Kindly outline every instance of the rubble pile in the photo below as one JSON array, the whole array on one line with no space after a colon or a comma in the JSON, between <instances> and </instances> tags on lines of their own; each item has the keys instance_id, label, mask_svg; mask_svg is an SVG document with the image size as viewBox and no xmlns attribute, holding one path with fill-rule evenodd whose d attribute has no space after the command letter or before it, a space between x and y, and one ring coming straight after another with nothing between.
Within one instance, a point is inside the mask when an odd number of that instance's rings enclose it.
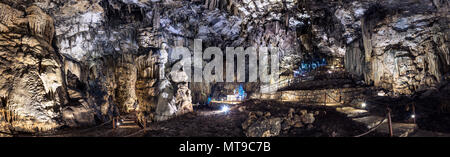
<instances>
[{"instance_id":1,"label":"rubble pile","mask_svg":"<svg viewBox=\"0 0 450 157\"><path fill-rule=\"evenodd\" d=\"M313 124L315 120L315 116L319 115L320 111L309 112L303 109L296 111L294 108L290 108L288 113L282 117L278 117L272 116L270 112L263 112L259 111L255 112L248 112L248 118L243 124L242 122L242 127L247 137L266 137L277 136L282 133L286 133L292 128L301 128L303 127L310 128L314 127Z\"/></svg>"}]
</instances>

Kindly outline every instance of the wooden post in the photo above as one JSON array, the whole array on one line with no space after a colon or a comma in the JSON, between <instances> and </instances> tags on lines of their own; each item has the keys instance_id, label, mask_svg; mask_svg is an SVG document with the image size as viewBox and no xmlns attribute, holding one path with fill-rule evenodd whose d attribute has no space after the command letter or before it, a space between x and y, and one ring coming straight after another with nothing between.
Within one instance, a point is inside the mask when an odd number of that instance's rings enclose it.
<instances>
[{"instance_id":1,"label":"wooden post","mask_svg":"<svg viewBox=\"0 0 450 157\"><path fill-rule=\"evenodd\" d=\"M415 101L412 105L412 111L414 116L413 119L414 124L416 124L416 119L415 106Z\"/></svg>"},{"instance_id":2,"label":"wooden post","mask_svg":"<svg viewBox=\"0 0 450 157\"><path fill-rule=\"evenodd\" d=\"M339 90L339 101L340 105L342 101L342 92L343 91Z\"/></svg>"},{"instance_id":3,"label":"wooden post","mask_svg":"<svg viewBox=\"0 0 450 157\"><path fill-rule=\"evenodd\" d=\"M390 137L393 137L392 120L391 122L391 109L389 108L387 108L388 121L389 131Z\"/></svg>"},{"instance_id":4,"label":"wooden post","mask_svg":"<svg viewBox=\"0 0 450 157\"><path fill-rule=\"evenodd\" d=\"M112 118L112 124L114 130L116 127L115 117Z\"/></svg>"},{"instance_id":5,"label":"wooden post","mask_svg":"<svg viewBox=\"0 0 450 157\"><path fill-rule=\"evenodd\" d=\"M325 90L324 96L325 100L324 98L324 106L326 106L327 100L327 94Z\"/></svg>"}]
</instances>

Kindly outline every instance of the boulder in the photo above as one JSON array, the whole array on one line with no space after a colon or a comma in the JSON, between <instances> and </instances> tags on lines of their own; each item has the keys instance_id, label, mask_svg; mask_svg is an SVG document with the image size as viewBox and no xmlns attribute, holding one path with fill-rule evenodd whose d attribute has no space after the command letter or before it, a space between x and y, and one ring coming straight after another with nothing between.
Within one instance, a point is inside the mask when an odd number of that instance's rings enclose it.
<instances>
[{"instance_id":1,"label":"boulder","mask_svg":"<svg viewBox=\"0 0 450 157\"><path fill-rule=\"evenodd\" d=\"M307 114L303 116L302 115L301 121L306 124L309 124L314 123L315 120L314 115L313 113L309 113Z\"/></svg>"},{"instance_id":2,"label":"boulder","mask_svg":"<svg viewBox=\"0 0 450 157\"><path fill-rule=\"evenodd\" d=\"M85 106L76 106L78 107L72 106L68 106L70 107L65 107L62 112L62 118L65 123L66 126L73 127L91 126L95 125L95 112L89 108L83 107Z\"/></svg>"},{"instance_id":3,"label":"boulder","mask_svg":"<svg viewBox=\"0 0 450 157\"><path fill-rule=\"evenodd\" d=\"M251 125L248 128L245 134L246 134L247 137L267 137L278 136L280 133L281 129L281 125L282 119L280 118L274 118L266 119L262 118L264 119L259 119Z\"/></svg>"},{"instance_id":4,"label":"boulder","mask_svg":"<svg viewBox=\"0 0 450 157\"><path fill-rule=\"evenodd\" d=\"M184 114L189 112L193 112L193 110L191 92L188 87L188 84L186 83L179 83L178 86L177 92L175 96L175 103L177 104L178 112L177 110L177 115L179 115Z\"/></svg>"},{"instance_id":5,"label":"boulder","mask_svg":"<svg viewBox=\"0 0 450 157\"><path fill-rule=\"evenodd\" d=\"M169 80L165 79L165 80L160 81L158 85L157 85L159 92L157 99L157 102L155 114L155 120L157 121L161 121L166 120L172 117L178 110L177 106L176 105L176 101L174 95L174 88L172 84L171 84Z\"/></svg>"}]
</instances>

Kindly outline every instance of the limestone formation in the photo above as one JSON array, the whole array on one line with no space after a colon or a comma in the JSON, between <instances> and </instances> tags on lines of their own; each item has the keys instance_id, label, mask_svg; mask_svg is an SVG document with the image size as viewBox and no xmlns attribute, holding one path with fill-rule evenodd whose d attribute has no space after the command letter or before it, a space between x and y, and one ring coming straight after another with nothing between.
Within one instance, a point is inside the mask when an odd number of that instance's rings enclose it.
<instances>
[{"instance_id":1,"label":"limestone formation","mask_svg":"<svg viewBox=\"0 0 450 157\"><path fill-rule=\"evenodd\" d=\"M407 8L402 12L390 13L389 6L384 5L370 8L373 11L366 14L361 23L362 31L361 33L362 37L350 45L346 55L346 69L364 78L367 83L390 90L400 94L412 94L416 92L431 89L436 89L441 81L445 80L441 75L448 73L450 65L449 59L449 53L446 36L448 36L448 26L442 25L438 20L449 17L443 17L435 12L441 12L433 6L428 6L428 8L418 8L413 5L403 6ZM384 17L373 18L373 16L382 16L382 14L389 14ZM435 13L428 13L423 11L428 10Z\"/></svg>"},{"instance_id":2,"label":"limestone formation","mask_svg":"<svg viewBox=\"0 0 450 157\"><path fill-rule=\"evenodd\" d=\"M53 23L53 19L36 6L31 6L26 9L26 14L22 11L0 3L0 8L2 16L0 22L3 27L0 37L0 54L1 58L0 71L2 78L0 78L0 96L2 99L2 111L9 114L2 114L4 119L8 119L6 123L2 122L1 129L10 132L37 132L54 130L63 124L57 120L61 115L61 108L67 101L66 89L63 77L62 62L59 56L51 45L54 31Z\"/></svg>"},{"instance_id":3,"label":"limestone formation","mask_svg":"<svg viewBox=\"0 0 450 157\"><path fill-rule=\"evenodd\" d=\"M292 100L322 100L322 95L312 92L303 97L297 96L290 92L280 92L273 94L259 94L261 83L220 83L188 82L189 72L183 70L171 72L172 66L181 61L169 57L176 46L185 46L193 53L194 39L202 39L202 49L214 46L224 51L226 47L277 47L280 60L280 73L283 78L291 77L302 63L321 58L344 58L346 70L361 80L359 84L372 85L399 94L413 94L444 89L449 79L450 65L448 15L449 3L445 1L431 0L418 1L414 0L395 1L387 0L336 1L332 0L199 0L192 1L102 0L1 0L0 5L0 97L0 132L38 132L55 130L63 126L76 127L92 126L109 120L113 117L135 112L147 122L164 120L193 111L192 104L208 104L209 98L230 93L241 85L249 95L257 95L261 98L280 98ZM249 119L253 123L243 125L244 129L252 130L248 134L252 136L277 136L280 130L293 127L301 128L315 122L314 115L293 113L287 120L278 117ZM198 64L205 65L207 61L197 60ZM336 91L330 90L336 96ZM252 124L258 120L259 124Z\"/></svg>"}]
</instances>

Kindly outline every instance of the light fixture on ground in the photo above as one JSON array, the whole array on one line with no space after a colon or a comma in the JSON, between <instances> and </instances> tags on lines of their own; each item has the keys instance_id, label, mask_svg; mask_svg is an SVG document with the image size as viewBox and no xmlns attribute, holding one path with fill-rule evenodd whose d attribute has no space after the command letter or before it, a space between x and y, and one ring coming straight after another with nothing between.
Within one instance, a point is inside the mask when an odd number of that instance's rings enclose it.
<instances>
[{"instance_id":1,"label":"light fixture on ground","mask_svg":"<svg viewBox=\"0 0 450 157\"><path fill-rule=\"evenodd\" d=\"M411 118L415 118L415 114L413 114L412 113Z\"/></svg>"},{"instance_id":2,"label":"light fixture on ground","mask_svg":"<svg viewBox=\"0 0 450 157\"><path fill-rule=\"evenodd\" d=\"M384 91L380 91L376 94L379 96L385 96L386 93Z\"/></svg>"},{"instance_id":3,"label":"light fixture on ground","mask_svg":"<svg viewBox=\"0 0 450 157\"><path fill-rule=\"evenodd\" d=\"M364 108L368 105L364 102L362 104L361 102L361 107Z\"/></svg>"},{"instance_id":4,"label":"light fixture on ground","mask_svg":"<svg viewBox=\"0 0 450 157\"><path fill-rule=\"evenodd\" d=\"M119 122L117 122L116 125L119 126L122 124Z\"/></svg>"},{"instance_id":5,"label":"light fixture on ground","mask_svg":"<svg viewBox=\"0 0 450 157\"><path fill-rule=\"evenodd\" d=\"M229 111L229 107L227 105L223 105L221 108L221 112L228 112Z\"/></svg>"}]
</instances>

